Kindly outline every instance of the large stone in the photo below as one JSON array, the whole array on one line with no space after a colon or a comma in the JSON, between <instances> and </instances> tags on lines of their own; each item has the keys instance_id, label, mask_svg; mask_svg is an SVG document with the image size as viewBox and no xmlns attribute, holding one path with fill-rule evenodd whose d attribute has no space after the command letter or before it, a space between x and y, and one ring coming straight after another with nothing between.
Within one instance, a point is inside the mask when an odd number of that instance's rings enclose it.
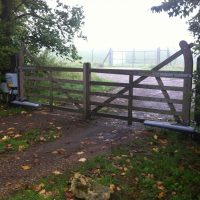
<instances>
[{"instance_id":1,"label":"large stone","mask_svg":"<svg viewBox=\"0 0 200 200\"><path fill-rule=\"evenodd\" d=\"M71 190L75 196L75 197L86 200L109 200L110 198L110 192L111 194L110 188L107 187L97 183L93 180L92 179L82 175L79 173L75 173L71 183Z\"/></svg>"}]
</instances>

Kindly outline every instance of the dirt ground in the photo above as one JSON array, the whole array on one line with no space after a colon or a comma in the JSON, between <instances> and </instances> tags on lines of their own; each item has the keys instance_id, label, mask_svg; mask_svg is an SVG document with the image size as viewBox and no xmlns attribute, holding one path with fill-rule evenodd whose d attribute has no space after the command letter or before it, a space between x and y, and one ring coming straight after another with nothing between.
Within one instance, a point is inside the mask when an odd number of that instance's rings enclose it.
<instances>
[{"instance_id":1,"label":"dirt ground","mask_svg":"<svg viewBox=\"0 0 200 200\"><path fill-rule=\"evenodd\" d=\"M56 170L64 171L74 164L78 164L78 161L82 155L77 155L77 152L83 151L85 152L84 157L88 159L92 156L108 152L118 145L121 145L136 140L144 138L144 125L134 122L132 126L127 126L127 122L118 120L102 118L93 118L88 121L83 120L80 115L76 115L56 110L52 112L46 109L39 109L23 115L19 115L4 117L0 118L0 132L14 126L17 130L22 131L34 128L45 128L53 123L56 127L60 127L63 134L63 136L53 142L49 142L35 145L30 147L27 151L4 155L0 157L0 199L7 194L26 186L40 179L49 175ZM141 89L134 89L133 91L134 95L143 96L145 92L145 96L163 97L161 91L157 90L148 90L148 92ZM134 112L135 117L160 120L169 119L169 116L164 116L157 114L151 114L138 112ZM160 103L144 102L135 101L134 104L145 107L156 108L169 109L167 104ZM104 78L114 81L122 82L126 83L128 81L127 76L121 76L120 79L115 77L107 76L104 74ZM174 80L164 79L165 85L171 85L182 86L182 82L178 80ZM182 98L181 94L177 92L170 92L170 97L179 99ZM25 171L21 169L21 165L30 165L33 167L29 170ZM153 80L146 79L142 84L150 83L156 85L157 83ZM126 103L125 100L118 100L122 105ZM51 153L59 150L60 150L60 153L56 154ZM100 97L98 100L103 101Z\"/></svg>"},{"instance_id":2,"label":"dirt ground","mask_svg":"<svg viewBox=\"0 0 200 200\"><path fill-rule=\"evenodd\" d=\"M34 127L35 128L43 128L48 127L51 122L57 127L62 127L63 136L53 142L38 144L31 147L26 151L12 154L1 155L0 160L0 199L7 194L26 186L41 178L49 175L56 170L64 171L72 165L77 163L81 156L77 155L77 152L83 151L85 152L84 157L88 159L92 156L107 152L117 145L125 144L131 140L138 139L141 132L144 128L141 124L136 123L131 126L127 126L127 122L116 120L97 118L99 119L92 119L88 121L83 120L80 116L71 114L57 110L52 112L46 109L39 110L33 111L24 115L19 115L4 117L0 118L0 131L5 130L10 127L14 127L18 130L24 131ZM30 165L33 167L29 170L25 171L21 169L21 165ZM53 154L52 152L61 150L59 154Z\"/></svg>"}]
</instances>

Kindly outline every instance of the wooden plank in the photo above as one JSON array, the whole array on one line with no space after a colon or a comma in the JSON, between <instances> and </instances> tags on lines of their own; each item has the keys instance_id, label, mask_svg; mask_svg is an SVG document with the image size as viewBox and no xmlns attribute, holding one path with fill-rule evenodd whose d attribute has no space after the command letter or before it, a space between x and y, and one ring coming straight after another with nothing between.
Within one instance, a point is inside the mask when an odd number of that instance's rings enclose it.
<instances>
[{"instance_id":1,"label":"wooden plank","mask_svg":"<svg viewBox=\"0 0 200 200\"><path fill-rule=\"evenodd\" d=\"M183 124L186 125L190 125L190 114L191 106L192 88L192 78L190 79L186 79L185 77L184 81L184 85L183 98L184 102L183 103ZM180 44L181 49L183 53L184 59L184 72L190 74L194 73L193 72L193 58L192 53L190 49L190 47L185 41L181 41Z\"/></svg>"},{"instance_id":2,"label":"wooden plank","mask_svg":"<svg viewBox=\"0 0 200 200\"><path fill-rule=\"evenodd\" d=\"M130 75L139 76L154 77L158 77L175 78L191 78L191 74L186 73L181 71L167 71L151 72L151 74L149 70L134 70L116 69L109 69L95 68L91 70L92 72L99 73L117 74L118 75Z\"/></svg>"},{"instance_id":3,"label":"wooden plank","mask_svg":"<svg viewBox=\"0 0 200 200\"><path fill-rule=\"evenodd\" d=\"M129 91L128 106L128 125L132 125L132 114L133 100L133 75L129 75Z\"/></svg>"},{"instance_id":4,"label":"wooden plank","mask_svg":"<svg viewBox=\"0 0 200 200\"><path fill-rule=\"evenodd\" d=\"M90 91L91 69L91 64L89 63L84 63L83 68L83 102L84 114L84 118L86 119L90 118L90 109L91 111L90 104Z\"/></svg>"},{"instance_id":5,"label":"wooden plank","mask_svg":"<svg viewBox=\"0 0 200 200\"><path fill-rule=\"evenodd\" d=\"M53 83L54 85L53 81L53 77L52 70L49 74L50 84L50 88L49 92L50 98L49 102L50 106L50 110L52 113L53 109L53 101L54 97L53 92Z\"/></svg>"},{"instance_id":6,"label":"wooden plank","mask_svg":"<svg viewBox=\"0 0 200 200\"><path fill-rule=\"evenodd\" d=\"M57 78L53 78L53 80L55 83L59 83L57 82L61 83L65 83L78 84L83 84L83 80L73 80L65 79Z\"/></svg>"},{"instance_id":7,"label":"wooden plank","mask_svg":"<svg viewBox=\"0 0 200 200\"><path fill-rule=\"evenodd\" d=\"M57 87L52 88L55 90L53 91L59 92L68 93L79 94L83 95L83 90L69 89Z\"/></svg>"},{"instance_id":8,"label":"wooden plank","mask_svg":"<svg viewBox=\"0 0 200 200\"><path fill-rule=\"evenodd\" d=\"M138 96L133 96L133 100L145 101L160 102L165 103L169 103L182 104L183 102L183 100L179 99L168 99L162 98L152 97Z\"/></svg>"},{"instance_id":9,"label":"wooden plank","mask_svg":"<svg viewBox=\"0 0 200 200\"><path fill-rule=\"evenodd\" d=\"M167 91L167 90L164 89L164 84L161 78L160 77L156 77L156 79L158 83L161 88L162 93L164 96L166 100L170 100L170 97ZM176 109L173 103L167 102L169 103L167 103L171 111L171 112L176 113ZM174 114L174 119L175 119L177 123L181 123L180 117L178 115Z\"/></svg>"},{"instance_id":10,"label":"wooden plank","mask_svg":"<svg viewBox=\"0 0 200 200\"><path fill-rule=\"evenodd\" d=\"M80 90L70 89L58 87L53 87L53 90L57 92L64 92L62 93L68 92L66 93L81 94L82 96L83 92L84 91ZM36 90L50 90L50 86L42 86L38 85L35 85L28 87L29 89Z\"/></svg>"},{"instance_id":11,"label":"wooden plank","mask_svg":"<svg viewBox=\"0 0 200 200\"><path fill-rule=\"evenodd\" d=\"M125 120L127 121L128 119L128 117L126 116L115 115L113 114L104 113L98 112L100 113L96 113L92 114L95 116L99 116L103 117L116 119Z\"/></svg>"},{"instance_id":12,"label":"wooden plank","mask_svg":"<svg viewBox=\"0 0 200 200\"><path fill-rule=\"evenodd\" d=\"M29 76L25 76L24 79L28 81L41 81L39 82L45 81L49 81L51 80L47 77L43 77Z\"/></svg>"},{"instance_id":13,"label":"wooden plank","mask_svg":"<svg viewBox=\"0 0 200 200\"><path fill-rule=\"evenodd\" d=\"M83 109L76 109L65 107L57 106L53 106L54 109L56 109L69 112L76 113L83 113ZM51 106L47 104L42 104L42 106L47 107Z\"/></svg>"},{"instance_id":14,"label":"wooden plank","mask_svg":"<svg viewBox=\"0 0 200 200\"><path fill-rule=\"evenodd\" d=\"M112 104L106 104L99 102L90 101L90 104L93 105L99 106L103 104L105 105L103 107L117 108L120 109L126 109L127 111L128 107L127 105Z\"/></svg>"},{"instance_id":15,"label":"wooden plank","mask_svg":"<svg viewBox=\"0 0 200 200\"><path fill-rule=\"evenodd\" d=\"M90 92L90 95L97 96L108 97L123 98L128 99L128 95L123 95L112 93L98 92Z\"/></svg>"},{"instance_id":16,"label":"wooden plank","mask_svg":"<svg viewBox=\"0 0 200 200\"><path fill-rule=\"evenodd\" d=\"M167 102L171 103L182 104L183 102L183 100L179 99L174 99L166 100L165 98L149 97L143 96L139 96L133 95L133 100L145 101L160 102L167 103ZM120 94L109 93L95 92L91 92L90 95L105 97L110 97L121 98L128 99L128 95Z\"/></svg>"},{"instance_id":17,"label":"wooden plank","mask_svg":"<svg viewBox=\"0 0 200 200\"><path fill-rule=\"evenodd\" d=\"M142 84L137 84L133 86L135 87L133 88L137 88L150 89L161 90L162 88L162 87L158 85L154 85ZM183 91L183 87L169 86L163 86L164 91L165 90L178 91Z\"/></svg>"},{"instance_id":18,"label":"wooden plank","mask_svg":"<svg viewBox=\"0 0 200 200\"><path fill-rule=\"evenodd\" d=\"M83 84L83 81L81 80L74 80L62 79L58 78L54 78L52 79L54 83L64 83L79 84ZM25 76L25 80L34 81L50 81L52 80L48 77L43 77L29 76Z\"/></svg>"},{"instance_id":19,"label":"wooden plank","mask_svg":"<svg viewBox=\"0 0 200 200\"><path fill-rule=\"evenodd\" d=\"M73 103L71 104L75 105L75 103L78 104L82 104L82 102L78 100L73 100L73 102L69 101L69 99L64 97L54 96L54 100L57 101L61 101L67 103L65 102L69 103ZM82 109L82 108L83 107L79 108Z\"/></svg>"},{"instance_id":20,"label":"wooden plank","mask_svg":"<svg viewBox=\"0 0 200 200\"><path fill-rule=\"evenodd\" d=\"M90 84L93 85L108 86L123 87L128 87L129 84L127 83L111 82L107 82L95 81L90 81Z\"/></svg>"},{"instance_id":21,"label":"wooden plank","mask_svg":"<svg viewBox=\"0 0 200 200\"><path fill-rule=\"evenodd\" d=\"M40 98L49 100L50 98L50 96L41 94L37 94L31 93L27 96L29 97L36 98Z\"/></svg>"},{"instance_id":22,"label":"wooden plank","mask_svg":"<svg viewBox=\"0 0 200 200\"><path fill-rule=\"evenodd\" d=\"M128 117L126 116L115 115L113 114L105 113L99 112L101 113L94 113L94 116L98 116L107 118L118 119L127 121L128 119ZM146 120L137 118L132 118L133 123L134 122L138 122L142 123Z\"/></svg>"},{"instance_id":23,"label":"wooden plank","mask_svg":"<svg viewBox=\"0 0 200 200\"><path fill-rule=\"evenodd\" d=\"M139 107L133 106L133 110L137 111L146 112L156 113L161 114L172 115L177 114L178 115L182 115L182 112L177 112L179 111L173 112L169 110L163 110L159 109L149 108Z\"/></svg>"},{"instance_id":24,"label":"wooden plank","mask_svg":"<svg viewBox=\"0 0 200 200\"><path fill-rule=\"evenodd\" d=\"M34 67L30 66L32 67L23 67L23 70L26 71L46 71L61 72L83 72L83 68L79 68L65 67L41 67L43 66L39 67Z\"/></svg>"}]
</instances>

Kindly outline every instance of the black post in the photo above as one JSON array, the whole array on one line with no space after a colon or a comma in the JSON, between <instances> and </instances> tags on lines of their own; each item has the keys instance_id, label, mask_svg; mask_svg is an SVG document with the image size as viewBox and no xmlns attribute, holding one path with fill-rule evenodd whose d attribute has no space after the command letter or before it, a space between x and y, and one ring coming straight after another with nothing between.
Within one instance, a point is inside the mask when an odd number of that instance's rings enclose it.
<instances>
[{"instance_id":1,"label":"black post","mask_svg":"<svg viewBox=\"0 0 200 200\"><path fill-rule=\"evenodd\" d=\"M197 59L197 68L196 72L195 85L196 83L195 88L195 106L194 119L196 123L197 127L198 126L200 125L200 55Z\"/></svg>"}]
</instances>

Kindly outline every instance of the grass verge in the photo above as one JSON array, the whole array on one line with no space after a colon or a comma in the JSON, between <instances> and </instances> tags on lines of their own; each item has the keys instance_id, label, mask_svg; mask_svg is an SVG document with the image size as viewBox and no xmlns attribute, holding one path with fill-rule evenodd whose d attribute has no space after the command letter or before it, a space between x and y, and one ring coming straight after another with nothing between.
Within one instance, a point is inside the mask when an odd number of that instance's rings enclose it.
<instances>
[{"instance_id":1,"label":"grass verge","mask_svg":"<svg viewBox=\"0 0 200 200\"><path fill-rule=\"evenodd\" d=\"M147 200L163 199L178 200L199 200L200 198L199 190L200 184L200 147L186 136L177 133L167 132L161 132L153 133L145 132L145 138L136 140L127 146L116 149L110 155L98 156L86 162L82 165L59 175L53 175L48 178L40 180L39 182L25 190L22 190L15 195L6 199L11 200L18 200L25 199L30 200L37 199L41 200L45 199L50 200L61 200L67 199L70 183L70 179L75 171L90 177L102 184L112 188L113 193L111 199L116 200L128 200L132 199Z\"/></svg>"},{"instance_id":2,"label":"grass verge","mask_svg":"<svg viewBox=\"0 0 200 200\"><path fill-rule=\"evenodd\" d=\"M11 107L7 105L3 104L0 103L0 117L5 117L6 116L18 114L22 112L23 110L24 112L24 109L20 107Z\"/></svg>"},{"instance_id":3,"label":"grass verge","mask_svg":"<svg viewBox=\"0 0 200 200\"><path fill-rule=\"evenodd\" d=\"M29 146L38 143L48 142L52 141L61 136L61 133L57 130L54 128L50 128L46 130L44 130L37 128L32 129L25 132L20 132L11 127L12 128L8 128L6 131L2 131L0 135L0 154L5 153L11 153L19 151L23 151L29 148Z\"/></svg>"}]
</instances>

